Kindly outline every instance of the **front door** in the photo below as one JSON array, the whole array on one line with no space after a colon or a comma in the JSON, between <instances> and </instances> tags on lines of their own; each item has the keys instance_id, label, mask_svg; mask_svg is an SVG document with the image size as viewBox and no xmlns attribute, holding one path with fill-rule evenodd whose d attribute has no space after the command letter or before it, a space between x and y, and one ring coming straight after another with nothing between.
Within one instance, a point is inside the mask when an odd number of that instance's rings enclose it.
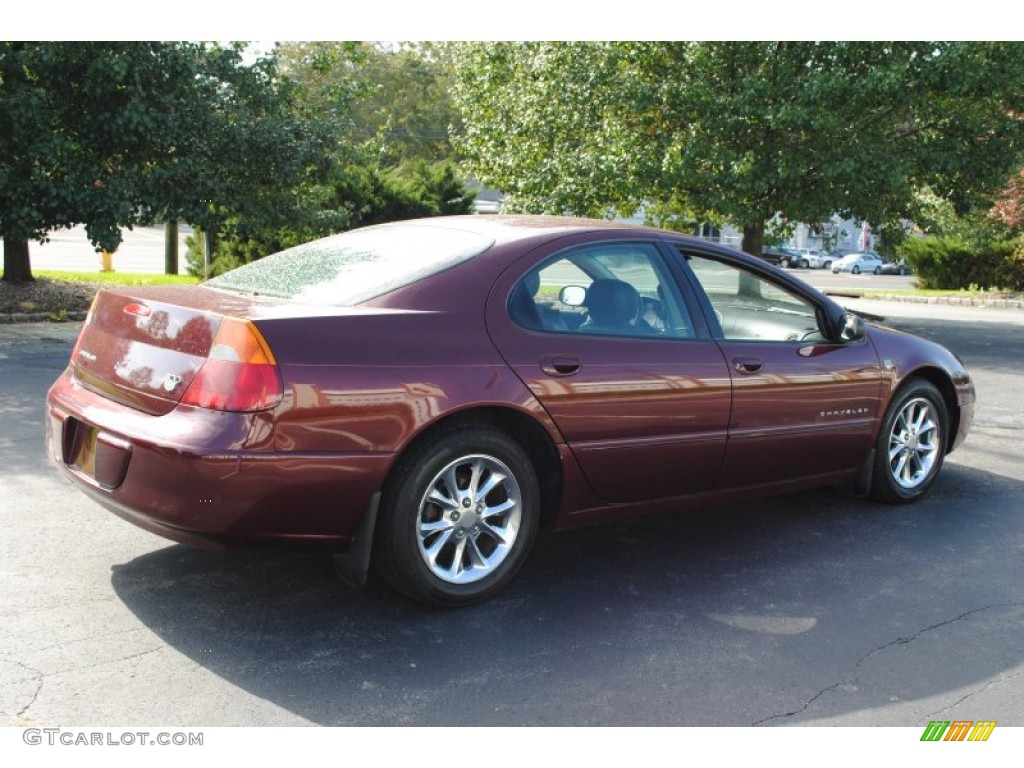
<instances>
[{"instance_id":1,"label":"front door","mask_svg":"<svg viewBox=\"0 0 1024 768\"><path fill-rule=\"evenodd\" d=\"M715 330L733 382L733 401L726 456L718 481L720 488L758 485L838 472L855 467L865 458L872 445L881 401L881 372L877 355L869 340L847 343L828 340L819 328L820 314L811 294L804 295L751 269L696 253L683 252L686 265L710 302Z\"/></svg>"}]
</instances>

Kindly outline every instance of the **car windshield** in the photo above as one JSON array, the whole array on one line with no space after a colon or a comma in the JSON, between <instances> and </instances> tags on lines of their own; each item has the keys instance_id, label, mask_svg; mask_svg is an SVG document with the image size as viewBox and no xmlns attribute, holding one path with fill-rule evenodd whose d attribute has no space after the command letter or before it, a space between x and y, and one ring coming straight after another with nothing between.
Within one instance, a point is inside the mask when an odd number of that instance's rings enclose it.
<instances>
[{"instance_id":1,"label":"car windshield","mask_svg":"<svg viewBox=\"0 0 1024 768\"><path fill-rule=\"evenodd\" d=\"M208 286L238 292L279 297L305 303L351 306L410 284L472 258L487 250L495 241L481 234L437 225L383 225L382 226L350 231L300 245L263 258L210 280Z\"/></svg>"}]
</instances>

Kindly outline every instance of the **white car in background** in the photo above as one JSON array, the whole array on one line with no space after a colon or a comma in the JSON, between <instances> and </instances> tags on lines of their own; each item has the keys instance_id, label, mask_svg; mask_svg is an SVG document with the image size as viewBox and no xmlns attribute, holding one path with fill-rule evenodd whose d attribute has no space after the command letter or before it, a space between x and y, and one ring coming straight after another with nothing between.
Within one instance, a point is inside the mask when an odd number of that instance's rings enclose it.
<instances>
[{"instance_id":1,"label":"white car in background","mask_svg":"<svg viewBox=\"0 0 1024 768\"><path fill-rule=\"evenodd\" d=\"M842 272L849 272L855 275L862 273L880 274L884 262L877 254L866 252L852 253L842 258L837 262L833 262L831 269L834 274Z\"/></svg>"},{"instance_id":2,"label":"white car in background","mask_svg":"<svg viewBox=\"0 0 1024 768\"><path fill-rule=\"evenodd\" d=\"M833 258L823 251L815 249L804 248L799 250L807 262L808 268L819 269L826 269L830 268L833 262Z\"/></svg>"}]
</instances>

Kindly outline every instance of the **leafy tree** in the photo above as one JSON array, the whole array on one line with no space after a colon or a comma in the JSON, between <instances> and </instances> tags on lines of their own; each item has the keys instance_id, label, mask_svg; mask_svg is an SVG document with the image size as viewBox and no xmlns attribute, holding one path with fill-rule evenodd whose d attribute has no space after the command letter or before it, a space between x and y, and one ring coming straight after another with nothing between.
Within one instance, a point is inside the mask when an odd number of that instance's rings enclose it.
<instances>
[{"instance_id":1,"label":"leafy tree","mask_svg":"<svg viewBox=\"0 0 1024 768\"><path fill-rule=\"evenodd\" d=\"M513 205L525 211L603 215L636 211L646 201L668 201L697 220L730 220L744 229L743 250L759 254L767 222L778 215L791 220L823 221L835 213L884 225L914 215L915 191L924 184L962 210L1004 178L1024 147L1024 80L1024 46L994 43L719 42L715 43L529 43L467 44L456 49L456 96L466 125L459 145L471 169L486 183L508 191Z\"/></svg>"},{"instance_id":2,"label":"leafy tree","mask_svg":"<svg viewBox=\"0 0 1024 768\"><path fill-rule=\"evenodd\" d=\"M1017 231L1024 230L1024 169L1012 176L1006 187L999 193L990 213L991 218L1003 224L1012 230Z\"/></svg>"},{"instance_id":3,"label":"leafy tree","mask_svg":"<svg viewBox=\"0 0 1024 768\"><path fill-rule=\"evenodd\" d=\"M283 44L276 53L279 76L286 85L295 118L321 137L319 163L307 165L297 181L285 191L275 190L272 209L258 215L230 215L220 223L214 257L214 273L313 238L354 227L400 219L470 212L472 199L447 157L447 128L458 117L445 84L442 49L424 45L389 48L364 43L311 42ZM203 260L199 238L190 242L190 269L197 273Z\"/></svg>"},{"instance_id":4,"label":"leafy tree","mask_svg":"<svg viewBox=\"0 0 1024 768\"><path fill-rule=\"evenodd\" d=\"M241 63L241 47L186 43L50 43L4 43L0 49L0 229L5 245L5 280L31 280L28 241L45 241L49 231L83 222L94 247L114 250L121 241L120 230L164 215L213 228L230 216L273 214L276 194L310 159L315 137L293 120L277 87L272 61L266 59L247 66Z\"/></svg>"}]
</instances>

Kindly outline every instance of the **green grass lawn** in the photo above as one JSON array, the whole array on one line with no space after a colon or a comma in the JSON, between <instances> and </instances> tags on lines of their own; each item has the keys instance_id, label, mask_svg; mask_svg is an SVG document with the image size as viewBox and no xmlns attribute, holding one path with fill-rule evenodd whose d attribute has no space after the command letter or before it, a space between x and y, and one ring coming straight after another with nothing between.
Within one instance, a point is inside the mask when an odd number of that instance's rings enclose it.
<instances>
[{"instance_id":1,"label":"green grass lawn","mask_svg":"<svg viewBox=\"0 0 1024 768\"><path fill-rule=\"evenodd\" d=\"M38 279L45 279L76 283L94 283L118 285L156 285L179 284L195 284L199 283L199 278L187 275L142 274L116 272L103 272L85 273L61 271L37 270L32 273Z\"/></svg>"}]
</instances>

